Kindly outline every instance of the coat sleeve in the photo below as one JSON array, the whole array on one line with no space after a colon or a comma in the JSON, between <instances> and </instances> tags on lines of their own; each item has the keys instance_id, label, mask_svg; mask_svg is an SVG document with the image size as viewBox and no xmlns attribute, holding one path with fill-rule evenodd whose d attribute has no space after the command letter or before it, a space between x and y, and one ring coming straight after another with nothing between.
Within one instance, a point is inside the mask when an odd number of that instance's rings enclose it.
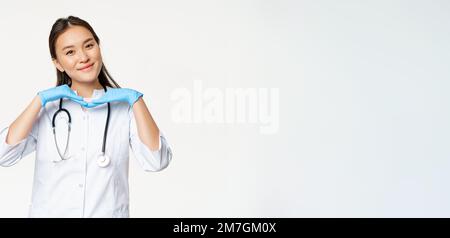
<instances>
[{"instance_id":1,"label":"coat sleeve","mask_svg":"<svg viewBox=\"0 0 450 238\"><path fill-rule=\"evenodd\" d=\"M160 132L159 141L159 149L156 151L151 151L148 146L143 143L139 137L136 123L132 107L130 107L128 112L129 116L129 124L130 130L129 143L135 157L142 168L146 171L154 172L163 170L168 166L172 158L172 151L170 146L167 140L162 132Z\"/></svg>"},{"instance_id":2,"label":"coat sleeve","mask_svg":"<svg viewBox=\"0 0 450 238\"><path fill-rule=\"evenodd\" d=\"M38 127L40 119L40 115L42 114L42 109L38 116L38 117L34 123L31 131L27 137L16 143L11 145L5 142L9 131L9 126L3 128L0 133L0 166L7 167L11 166L19 162L22 158L36 150L36 146L38 137Z\"/></svg>"}]
</instances>

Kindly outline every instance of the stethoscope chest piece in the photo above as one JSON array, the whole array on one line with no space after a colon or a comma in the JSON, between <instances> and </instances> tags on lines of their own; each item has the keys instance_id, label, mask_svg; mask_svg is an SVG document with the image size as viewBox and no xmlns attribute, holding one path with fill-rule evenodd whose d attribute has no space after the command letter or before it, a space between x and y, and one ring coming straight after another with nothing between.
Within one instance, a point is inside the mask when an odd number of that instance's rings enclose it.
<instances>
[{"instance_id":1,"label":"stethoscope chest piece","mask_svg":"<svg viewBox=\"0 0 450 238\"><path fill-rule=\"evenodd\" d=\"M97 162L98 166L103 168L107 167L110 163L111 162L110 157L103 153L101 153L98 155Z\"/></svg>"}]
</instances>

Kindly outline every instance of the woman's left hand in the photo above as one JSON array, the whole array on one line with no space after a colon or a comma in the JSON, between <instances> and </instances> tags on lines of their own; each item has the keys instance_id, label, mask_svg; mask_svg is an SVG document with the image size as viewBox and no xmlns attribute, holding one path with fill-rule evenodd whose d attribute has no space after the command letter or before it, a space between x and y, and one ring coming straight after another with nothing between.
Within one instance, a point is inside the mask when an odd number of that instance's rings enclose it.
<instances>
[{"instance_id":1,"label":"woman's left hand","mask_svg":"<svg viewBox=\"0 0 450 238\"><path fill-rule=\"evenodd\" d=\"M126 102L132 107L133 105L143 94L135 90L126 88L108 88L107 92L101 97L97 99L92 100L86 107L94 107L105 103L112 102L116 102L120 101L122 102Z\"/></svg>"}]
</instances>

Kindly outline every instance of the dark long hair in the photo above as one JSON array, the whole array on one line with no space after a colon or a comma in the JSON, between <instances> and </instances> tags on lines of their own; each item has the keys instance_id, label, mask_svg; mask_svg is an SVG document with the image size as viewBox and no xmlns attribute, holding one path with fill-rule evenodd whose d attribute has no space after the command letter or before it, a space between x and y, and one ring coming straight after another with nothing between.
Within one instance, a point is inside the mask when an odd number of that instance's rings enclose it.
<instances>
[{"instance_id":1,"label":"dark long hair","mask_svg":"<svg viewBox=\"0 0 450 238\"><path fill-rule=\"evenodd\" d=\"M59 18L53 25L49 37L49 47L51 56L53 60L57 59L55 46L58 36L67 30L71 26L81 26L89 30L93 36L98 45L100 45L100 41L99 38L89 23L77 17L73 16L70 16L66 18ZM121 88L114 80L107 70L104 64L102 64L102 67L98 77L100 84L105 87L107 86L115 88ZM57 69L56 68L57 78L56 86L67 84L70 86L72 84L72 80L66 72L62 72Z\"/></svg>"}]
</instances>

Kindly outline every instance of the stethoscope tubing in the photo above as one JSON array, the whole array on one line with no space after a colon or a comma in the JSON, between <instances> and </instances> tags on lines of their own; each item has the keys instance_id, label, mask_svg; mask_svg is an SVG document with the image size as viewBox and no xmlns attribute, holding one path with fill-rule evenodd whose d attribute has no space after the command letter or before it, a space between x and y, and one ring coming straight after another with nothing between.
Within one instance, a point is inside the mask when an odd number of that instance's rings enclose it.
<instances>
[{"instance_id":1,"label":"stethoscope tubing","mask_svg":"<svg viewBox=\"0 0 450 238\"><path fill-rule=\"evenodd\" d=\"M54 114L52 120L52 129L56 148L57 148L58 153L62 160L66 160L69 158L64 158L67 152L69 141L70 136L72 119L71 116L70 112L66 109L62 107L63 101L62 97L59 104L59 108ZM56 135L56 123L55 123L57 115L62 112L64 112L68 117L68 133L66 145L65 149L64 154L61 154L61 152L57 142ZM109 164L109 158L105 155L106 145L107 133L109 125L110 113L111 107L109 101L107 104L108 108L107 117L105 125L104 133L103 137L102 152L99 159L99 166L101 167L105 167ZM103 87L106 93L107 89L104 85L103 86ZM105 159L108 160L106 163Z\"/></svg>"}]
</instances>

